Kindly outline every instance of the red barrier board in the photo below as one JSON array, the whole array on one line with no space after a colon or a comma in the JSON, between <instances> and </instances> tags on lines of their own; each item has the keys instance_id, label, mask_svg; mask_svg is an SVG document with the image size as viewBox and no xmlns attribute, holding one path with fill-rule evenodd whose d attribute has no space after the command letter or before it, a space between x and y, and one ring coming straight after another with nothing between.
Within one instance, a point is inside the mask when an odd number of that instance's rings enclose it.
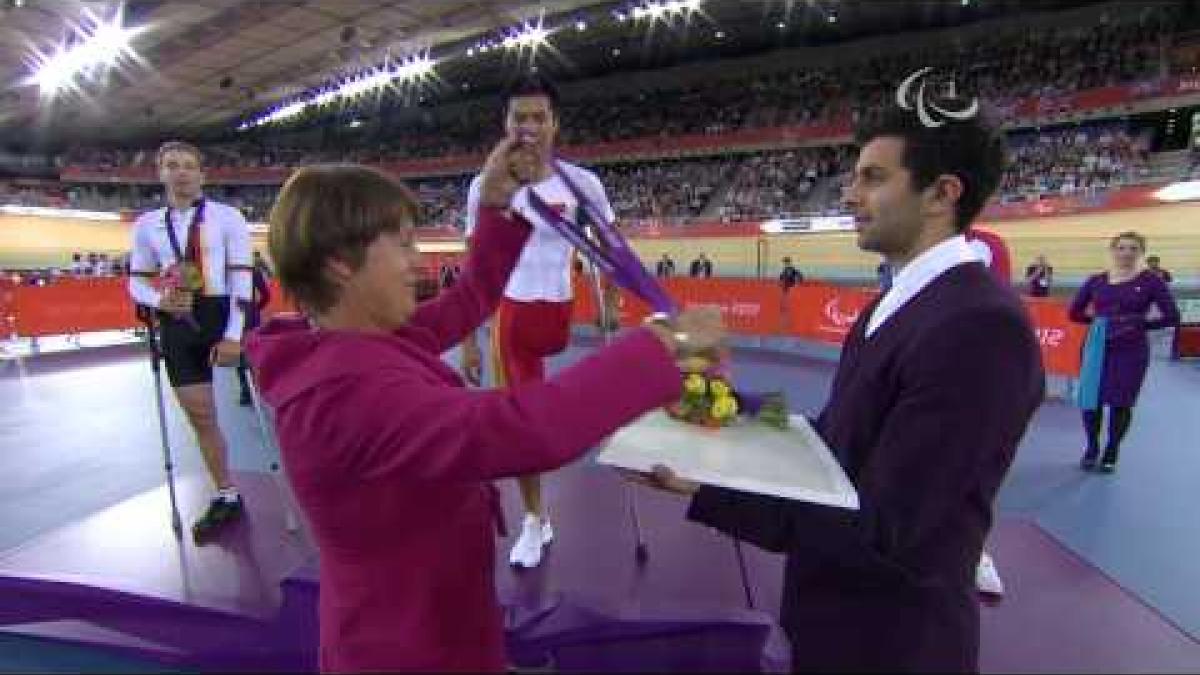
<instances>
[{"instance_id":1,"label":"red barrier board","mask_svg":"<svg viewBox=\"0 0 1200 675\"><path fill-rule=\"evenodd\" d=\"M67 279L45 286L20 286L14 292L11 305L16 333L21 336L37 336L132 328L138 325L133 304L123 279L106 279L84 280Z\"/></svg>"},{"instance_id":2,"label":"red barrier board","mask_svg":"<svg viewBox=\"0 0 1200 675\"><path fill-rule=\"evenodd\" d=\"M745 279L708 279L671 278L663 285L680 306L716 305L733 333L744 335L793 337L839 346L860 314L876 296L875 290L808 282L798 285L785 294L776 282ZM124 279L97 279L93 280L63 280L48 286L0 287L0 316L11 314L17 335L25 337L127 328L138 325ZM1048 373L1077 377L1085 327L1069 322L1066 306L1058 299L1024 299L1034 323ZM591 324L596 321L595 297L586 277L576 276L574 322ZM622 326L637 326L649 312L647 305L623 290L616 301ZM272 299L265 312L268 317L281 312L295 311L295 306L272 281ZM1192 333L1186 333L1184 346L1191 349Z\"/></svg>"},{"instance_id":3,"label":"red barrier board","mask_svg":"<svg viewBox=\"0 0 1200 675\"><path fill-rule=\"evenodd\" d=\"M1195 358L1200 357L1200 325L1186 325L1177 328L1174 346L1174 356L1182 358Z\"/></svg>"}]
</instances>

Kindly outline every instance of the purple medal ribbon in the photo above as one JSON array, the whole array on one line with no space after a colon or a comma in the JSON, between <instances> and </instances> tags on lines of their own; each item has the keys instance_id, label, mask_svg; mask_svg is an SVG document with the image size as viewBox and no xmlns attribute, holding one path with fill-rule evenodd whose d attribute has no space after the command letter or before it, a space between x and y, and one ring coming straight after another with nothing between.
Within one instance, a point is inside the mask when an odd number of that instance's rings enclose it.
<instances>
[{"instance_id":1,"label":"purple medal ribbon","mask_svg":"<svg viewBox=\"0 0 1200 675\"><path fill-rule=\"evenodd\" d=\"M603 213L584 193L563 169L561 160L555 159L553 166L556 174L568 188L598 233L601 243L596 242L587 236L580 225L571 222L555 211L530 187L528 191L529 201L534 211L615 282L649 304L654 312L672 316L678 313L678 308L656 279L647 269L612 222L608 221Z\"/></svg>"}]
</instances>

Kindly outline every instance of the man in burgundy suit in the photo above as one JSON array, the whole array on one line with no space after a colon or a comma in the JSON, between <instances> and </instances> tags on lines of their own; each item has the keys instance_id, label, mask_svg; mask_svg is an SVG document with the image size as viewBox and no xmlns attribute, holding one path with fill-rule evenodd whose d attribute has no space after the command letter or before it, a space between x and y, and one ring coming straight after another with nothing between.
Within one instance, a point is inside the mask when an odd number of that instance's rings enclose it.
<instances>
[{"instance_id":1,"label":"man in burgundy suit","mask_svg":"<svg viewBox=\"0 0 1200 675\"><path fill-rule=\"evenodd\" d=\"M979 606L974 575L993 516L993 502L1032 414L1043 399L1044 373L1033 329L1018 296L986 270L963 235L997 185L1005 163L1002 136L976 114L961 120L944 115L939 126L913 112L893 107L859 133L861 150L845 202L856 215L859 248L881 254L896 271L892 287L862 312L846 341L829 399L814 424L858 490L861 509L853 511L689 483L661 466L642 480L660 488L693 496L687 517L769 550L788 554L780 622L791 639L796 672L968 672L978 670ZM933 110L963 110L960 100L942 99Z\"/></svg>"}]
</instances>

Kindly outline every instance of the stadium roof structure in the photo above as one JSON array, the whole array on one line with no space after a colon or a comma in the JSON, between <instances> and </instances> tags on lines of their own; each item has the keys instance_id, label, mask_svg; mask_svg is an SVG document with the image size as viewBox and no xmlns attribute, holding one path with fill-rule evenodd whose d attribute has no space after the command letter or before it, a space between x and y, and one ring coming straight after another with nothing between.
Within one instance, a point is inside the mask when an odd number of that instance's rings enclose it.
<instances>
[{"instance_id":1,"label":"stadium roof structure","mask_svg":"<svg viewBox=\"0 0 1200 675\"><path fill-rule=\"evenodd\" d=\"M407 88L415 103L434 104L493 91L535 67L562 81L627 70L637 70L790 47L833 43L857 37L956 25L995 16L1096 4L1093 0L195 0L0 0L0 150L19 151L52 142L130 142L169 135L196 136L246 123L330 86L360 80L360 91L376 80L387 81L387 66L423 57L432 60L432 76ZM118 23L107 38L128 27L127 44L91 46L104 22ZM544 44L517 39L534 26L545 26ZM37 70L52 61L60 68L49 78ZM86 63L92 55L104 63Z\"/></svg>"}]
</instances>

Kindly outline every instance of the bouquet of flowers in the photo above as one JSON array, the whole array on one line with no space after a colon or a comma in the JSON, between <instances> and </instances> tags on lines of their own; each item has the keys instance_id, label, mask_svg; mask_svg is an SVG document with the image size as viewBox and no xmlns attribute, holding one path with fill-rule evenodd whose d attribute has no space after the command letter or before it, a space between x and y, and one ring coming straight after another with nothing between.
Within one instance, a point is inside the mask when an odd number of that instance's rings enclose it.
<instances>
[{"instance_id":1,"label":"bouquet of flowers","mask_svg":"<svg viewBox=\"0 0 1200 675\"><path fill-rule=\"evenodd\" d=\"M203 289L203 279L202 274L196 265L187 261L180 263L172 264L165 269L160 279L160 291L165 292L183 290L195 294ZM200 327L193 315L189 314L183 319L193 329L199 331Z\"/></svg>"},{"instance_id":2,"label":"bouquet of flowers","mask_svg":"<svg viewBox=\"0 0 1200 675\"><path fill-rule=\"evenodd\" d=\"M737 391L732 384L724 362L714 364L706 359L697 357L685 360L681 365L684 393L680 401L666 407L666 412L672 417L689 423L712 428L718 428L730 425L743 416L782 430L789 427L786 400L781 391L759 394Z\"/></svg>"}]
</instances>

